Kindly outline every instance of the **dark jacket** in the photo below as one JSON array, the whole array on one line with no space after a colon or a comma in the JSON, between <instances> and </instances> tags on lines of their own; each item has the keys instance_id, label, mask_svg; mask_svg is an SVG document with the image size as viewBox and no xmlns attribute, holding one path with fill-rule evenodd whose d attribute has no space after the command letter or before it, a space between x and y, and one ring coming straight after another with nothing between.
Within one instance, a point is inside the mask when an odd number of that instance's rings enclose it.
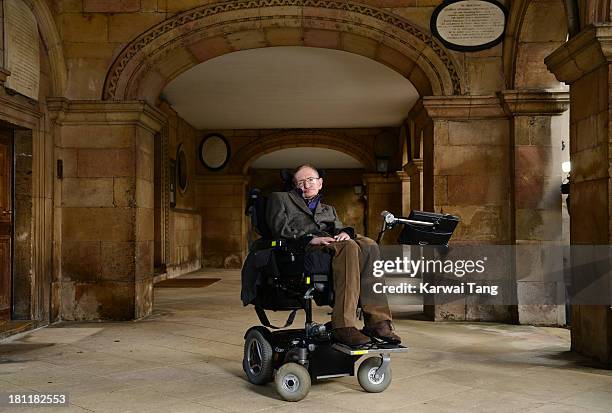
<instances>
[{"instance_id":1,"label":"dark jacket","mask_svg":"<svg viewBox=\"0 0 612 413\"><path fill-rule=\"evenodd\" d=\"M292 239L305 237L324 236L333 236L345 231L351 238L355 238L354 229L350 227L345 227L339 219L334 207L319 202L314 212L309 209L303 198L294 191L288 192L276 192L271 194L268 198L266 210L266 221L274 238L287 238Z\"/></svg>"}]
</instances>

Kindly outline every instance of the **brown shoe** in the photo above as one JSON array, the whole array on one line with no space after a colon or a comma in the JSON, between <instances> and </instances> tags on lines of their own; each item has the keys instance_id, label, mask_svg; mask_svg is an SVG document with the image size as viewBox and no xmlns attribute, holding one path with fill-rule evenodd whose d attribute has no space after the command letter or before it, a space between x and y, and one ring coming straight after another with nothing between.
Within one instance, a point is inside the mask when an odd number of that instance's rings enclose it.
<instances>
[{"instance_id":1,"label":"brown shoe","mask_svg":"<svg viewBox=\"0 0 612 413\"><path fill-rule=\"evenodd\" d=\"M332 330L332 338L338 342L352 347L356 347L367 344L371 341L370 338L360 332L357 328L353 327L344 327L342 328L336 328Z\"/></svg>"},{"instance_id":2,"label":"brown shoe","mask_svg":"<svg viewBox=\"0 0 612 413\"><path fill-rule=\"evenodd\" d=\"M367 326L362 330L365 335L379 339L387 343L394 344L401 344L401 337L395 334L393 326L390 320L385 320L375 324L371 326Z\"/></svg>"}]
</instances>

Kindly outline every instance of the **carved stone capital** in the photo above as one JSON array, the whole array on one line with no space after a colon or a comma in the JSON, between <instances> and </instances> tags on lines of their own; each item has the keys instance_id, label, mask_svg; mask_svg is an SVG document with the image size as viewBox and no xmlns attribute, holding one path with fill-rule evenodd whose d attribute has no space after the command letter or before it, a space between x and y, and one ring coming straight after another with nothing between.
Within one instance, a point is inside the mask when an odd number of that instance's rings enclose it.
<instances>
[{"instance_id":1,"label":"carved stone capital","mask_svg":"<svg viewBox=\"0 0 612 413\"><path fill-rule=\"evenodd\" d=\"M569 108L569 92L562 91L542 90L506 90L499 93L507 114L514 115L560 115Z\"/></svg>"},{"instance_id":2,"label":"carved stone capital","mask_svg":"<svg viewBox=\"0 0 612 413\"><path fill-rule=\"evenodd\" d=\"M570 84L604 64L612 62L612 24L608 23L603 23L590 26L555 50L552 54L545 58L545 63L550 71L554 74L559 81Z\"/></svg>"},{"instance_id":3,"label":"carved stone capital","mask_svg":"<svg viewBox=\"0 0 612 413\"><path fill-rule=\"evenodd\" d=\"M137 124L153 133L159 132L167 120L166 115L162 112L145 102L139 101L94 101L72 100L64 98L47 98L47 106L52 120L59 124L70 124L74 125L85 124Z\"/></svg>"},{"instance_id":4,"label":"carved stone capital","mask_svg":"<svg viewBox=\"0 0 612 413\"><path fill-rule=\"evenodd\" d=\"M423 160L421 159L415 159L405 165L404 166L404 171L407 175L411 177L421 173L423 170Z\"/></svg>"},{"instance_id":5,"label":"carved stone capital","mask_svg":"<svg viewBox=\"0 0 612 413\"><path fill-rule=\"evenodd\" d=\"M503 118L507 117L499 98L493 95L485 96L427 96L423 97L423 104L429 116L433 119L474 119Z\"/></svg>"},{"instance_id":6,"label":"carved stone capital","mask_svg":"<svg viewBox=\"0 0 612 413\"><path fill-rule=\"evenodd\" d=\"M404 171L398 171L397 170L396 175L402 183L403 182L410 182L411 178L409 174L408 174Z\"/></svg>"}]
</instances>

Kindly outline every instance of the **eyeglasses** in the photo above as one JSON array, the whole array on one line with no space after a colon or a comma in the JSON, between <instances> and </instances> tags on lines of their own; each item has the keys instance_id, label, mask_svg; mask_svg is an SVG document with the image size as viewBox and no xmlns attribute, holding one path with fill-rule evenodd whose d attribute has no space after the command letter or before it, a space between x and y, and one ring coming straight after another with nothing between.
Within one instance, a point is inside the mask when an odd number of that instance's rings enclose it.
<instances>
[{"instance_id":1,"label":"eyeglasses","mask_svg":"<svg viewBox=\"0 0 612 413\"><path fill-rule=\"evenodd\" d=\"M310 177L303 180L297 181L296 183L296 187L301 188L305 188L306 184L308 184L308 186L311 186L315 184L320 177Z\"/></svg>"}]
</instances>

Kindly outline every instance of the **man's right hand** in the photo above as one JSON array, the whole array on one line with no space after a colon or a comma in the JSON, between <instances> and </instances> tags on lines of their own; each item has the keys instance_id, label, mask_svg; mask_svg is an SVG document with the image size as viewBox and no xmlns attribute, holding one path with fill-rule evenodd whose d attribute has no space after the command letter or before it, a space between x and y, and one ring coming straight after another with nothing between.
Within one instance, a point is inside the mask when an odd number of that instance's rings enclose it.
<instances>
[{"instance_id":1,"label":"man's right hand","mask_svg":"<svg viewBox=\"0 0 612 413\"><path fill-rule=\"evenodd\" d=\"M310 241L310 245L327 245L336 241L333 237L315 237Z\"/></svg>"}]
</instances>

